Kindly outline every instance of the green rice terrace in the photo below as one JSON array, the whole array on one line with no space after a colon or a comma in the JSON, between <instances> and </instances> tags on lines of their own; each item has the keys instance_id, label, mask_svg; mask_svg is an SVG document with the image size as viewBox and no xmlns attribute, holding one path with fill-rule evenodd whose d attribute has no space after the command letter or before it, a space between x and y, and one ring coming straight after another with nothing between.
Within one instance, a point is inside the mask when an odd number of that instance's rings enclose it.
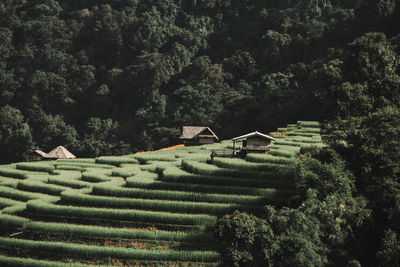
<instances>
[{"instance_id":1,"label":"green rice terrace","mask_svg":"<svg viewBox=\"0 0 400 267\"><path fill-rule=\"evenodd\" d=\"M269 154L249 154L244 158L215 158L210 162L211 149L232 148L232 141L223 141L217 144L172 149L114 157L110 156L91 159L79 159L17 163L0 166L0 266L85 266L89 265L122 266L218 266L221 257L218 251L218 243L213 236L213 228L218 217L239 210L255 214L263 212L264 205L285 206L295 198L295 192L291 192L291 182L288 176L291 164L297 160L300 151L305 152L314 147L323 146L318 122L299 121L270 134L277 139L272 144Z\"/></svg>"}]
</instances>

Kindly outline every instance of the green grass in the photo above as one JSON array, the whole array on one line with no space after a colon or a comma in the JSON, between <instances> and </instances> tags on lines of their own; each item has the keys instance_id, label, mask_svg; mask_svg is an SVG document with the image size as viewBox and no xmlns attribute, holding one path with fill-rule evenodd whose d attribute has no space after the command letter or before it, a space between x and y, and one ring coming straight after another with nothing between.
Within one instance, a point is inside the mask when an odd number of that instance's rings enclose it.
<instances>
[{"instance_id":1,"label":"green grass","mask_svg":"<svg viewBox=\"0 0 400 267\"><path fill-rule=\"evenodd\" d=\"M95 218L111 220L136 221L154 223L161 223L183 225L197 225L201 226L214 225L216 221L216 216L193 214L181 214L166 212L145 211L141 210L125 209L94 208L84 207L66 206L50 204L40 200L34 200L27 203L27 211L34 213L44 214L48 216L55 215L70 217L71 216L85 218Z\"/></svg>"},{"instance_id":2,"label":"green grass","mask_svg":"<svg viewBox=\"0 0 400 267\"><path fill-rule=\"evenodd\" d=\"M58 160L52 163L59 169L59 166L75 168L87 169L88 168L107 169L111 169L115 167L113 165L105 164L101 164L86 162L80 162L75 160L71 160L71 162L67 161L58 161Z\"/></svg>"},{"instance_id":3,"label":"green grass","mask_svg":"<svg viewBox=\"0 0 400 267\"><path fill-rule=\"evenodd\" d=\"M21 235L11 239L0 238L0 260L0 266L80 266L80 261L90 259L104 265L112 259L121 260L133 260L147 266L159 265L166 266L170 263L204 266L215 265L221 260L219 254L210 250L218 245L209 231L215 224L217 216L240 210L257 213L263 210L264 204L284 206L297 197L291 190L292 163L296 162L296 156L324 146L321 139L319 122L299 122L278 129L281 135L284 130L288 135L276 136L277 140L271 144L270 154L248 154L245 159L214 158L212 163L210 159L211 149L221 149L232 145L231 141L195 147L183 147L178 149L120 156L104 156L93 159L80 159L19 163L0 166L0 226L6 234L21 231ZM152 245L145 249L133 249L105 246L96 246L108 240L147 242ZM170 242L170 249L158 246ZM64 265L64 259L69 260L71 264ZM140 227L157 227L147 230ZM173 251L172 246L180 249Z\"/></svg>"},{"instance_id":4,"label":"green grass","mask_svg":"<svg viewBox=\"0 0 400 267\"><path fill-rule=\"evenodd\" d=\"M141 198L127 198L89 195L81 194L71 191L66 191L61 193L61 202L64 204L69 204L82 206L127 209L134 209L150 211L164 211L184 213L203 214L212 214L214 215L231 213L235 210L244 210L253 212L257 212L261 210L260 206L233 204L231 203L216 203L183 201L169 200L139 199Z\"/></svg>"},{"instance_id":5,"label":"green grass","mask_svg":"<svg viewBox=\"0 0 400 267\"><path fill-rule=\"evenodd\" d=\"M11 215L3 215L0 216L0 224L4 227L9 227L22 228L26 231L47 233L48 234L74 236L83 236L87 238L136 239L160 240L184 242L212 242L213 238L213 233L172 231L152 231L136 229L123 229L111 227L92 226L84 225L79 225L62 223L37 222L22 217Z\"/></svg>"},{"instance_id":6,"label":"green grass","mask_svg":"<svg viewBox=\"0 0 400 267\"><path fill-rule=\"evenodd\" d=\"M127 178L126 182L126 186L129 187L140 188L154 190L160 189L161 190L167 190L182 191L204 193L233 194L252 195L260 196L269 195L273 189L269 188L259 188L246 186L242 186L238 187L236 186L220 185L222 186L215 185L183 183L175 182L165 182L154 179L158 176L154 174L152 174L156 177L146 177L148 178L141 177L138 180L136 176L134 177Z\"/></svg>"},{"instance_id":7,"label":"green grass","mask_svg":"<svg viewBox=\"0 0 400 267\"><path fill-rule=\"evenodd\" d=\"M297 124L301 127L317 128L320 128L320 123L317 121L298 121Z\"/></svg>"},{"instance_id":8,"label":"green grass","mask_svg":"<svg viewBox=\"0 0 400 267\"><path fill-rule=\"evenodd\" d=\"M264 203L266 194L265 193L264 197L248 195L226 194L191 192L171 190L152 190L140 188L124 188L112 187L101 185L95 185L92 190L92 194L98 195L120 197L149 199L172 200L186 201L203 202L235 203L237 204L252 205ZM276 189L271 189L269 194L270 198L274 197L276 193Z\"/></svg>"},{"instance_id":9,"label":"green grass","mask_svg":"<svg viewBox=\"0 0 400 267\"><path fill-rule=\"evenodd\" d=\"M259 163L264 163L283 164L291 164L295 162L295 160L290 158L277 156L274 156L266 154L248 154L246 157L246 161L254 162Z\"/></svg>"},{"instance_id":10,"label":"green grass","mask_svg":"<svg viewBox=\"0 0 400 267\"><path fill-rule=\"evenodd\" d=\"M266 172L264 171L273 172L277 174L277 175L282 172L283 172L288 168L285 166L280 165L282 164L264 163L258 163L248 162L244 160L235 158L216 158L212 161L215 165L223 168L236 169L244 171L253 171Z\"/></svg>"},{"instance_id":11,"label":"green grass","mask_svg":"<svg viewBox=\"0 0 400 267\"><path fill-rule=\"evenodd\" d=\"M63 191L69 189L68 187L57 185L51 184L47 184L40 181L34 180L23 180L25 181L20 181L16 187L20 190L31 192L35 192L52 195L57 196Z\"/></svg>"},{"instance_id":12,"label":"green grass","mask_svg":"<svg viewBox=\"0 0 400 267\"><path fill-rule=\"evenodd\" d=\"M98 170L90 170L83 173L82 174L82 178L80 178L84 181L95 183L102 182L111 181L112 179L113 178L108 175L111 175L111 172L106 170L106 171L100 169Z\"/></svg>"},{"instance_id":13,"label":"green grass","mask_svg":"<svg viewBox=\"0 0 400 267\"><path fill-rule=\"evenodd\" d=\"M0 197L0 209L7 208L5 207L10 207L23 204L25 203L20 201L14 200L13 200L9 198Z\"/></svg>"},{"instance_id":14,"label":"green grass","mask_svg":"<svg viewBox=\"0 0 400 267\"><path fill-rule=\"evenodd\" d=\"M137 160L132 158L120 156L103 156L101 157L97 157L95 160L96 163L113 165L117 166L121 166L123 164L137 164L140 162Z\"/></svg>"},{"instance_id":15,"label":"green grass","mask_svg":"<svg viewBox=\"0 0 400 267\"><path fill-rule=\"evenodd\" d=\"M7 177L19 179L24 179L28 178L28 176L26 172L18 170L8 167L0 167L0 175Z\"/></svg>"},{"instance_id":16,"label":"green grass","mask_svg":"<svg viewBox=\"0 0 400 267\"><path fill-rule=\"evenodd\" d=\"M0 196L6 198L14 199L15 200L26 201L34 199L46 199L53 200L58 199L58 197L50 196L45 194L30 192L23 191L16 189L3 186L0 186Z\"/></svg>"},{"instance_id":17,"label":"green grass","mask_svg":"<svg viewBox=\"0 0 400 267\"><path fill-rule=\"evenodd\" d=\"M248 179L233 178L218 176L209 176L192 174L175 167L170 167L164 171L161 177L162 181L171 182L187 183L196 184L218 185L231 186L246 186L264 188L269 187L282 186L286 184L285 180L278 177L274 179L270 178L266 179Z\"/></svg>"},{"instance_id":18,"label":"green grass","mask_svg":"<svg viewBox=\"0 0 400 267\"><path fill-rule=\"evenodd\" d=\"M53 173L53 172L55 168L53 165L47 162L32 162L28 163L18 163L16 166L17 169L22 170L34 171L41 172Z\"/></svg>"},{"instance_id":19,"label":"green grass","mask_svg":"<svg viewBox=\"0 0 400 267\"><path fill-rule=\"evenodd\" d=\"M8 256L0 255L0 265L4 267L52 267L56 266L63 267L85 267L89 266L85 264L73 263L67 263L44 260L37 260L29 258L12 257ZM105 267L107 265L96 265L101 267Z\"/></svg>"},{"instance_id":20,"label":"green grass","mask_svg":"<svg viewBox=\"0 0 400 267\"><path fill-rule=\"evenodd\" d=\"M276 173L267 172L253 171L242 170L236 169L222 168L215 165L206 163L183 159L182 164L183 169L187 171L192 173L210 176L218 176L229 177L244 178L259 179L263 179L267 177L276 177Z\"/></svg>"},{"instance_id":21,"label":"green grass","mask_svg":"<svg viewBox=\"0 0 400 267\"><path fill-rule=\"evenodd\" d=\"M13 239L0 237L0 246L2 250L15 251L23 250L26 252L37 254L37 251L44 251L47 253L60 253L74 258L81 257L89 257L107 258L109 257L121 259L150 260L172 260L189 261L212 262L220 260L220 256L217 252L211 251L181 251L165 249L155 250L135 249L85 245L59 242L34 241L21 239Z\"/></svg>"}]
</instances>

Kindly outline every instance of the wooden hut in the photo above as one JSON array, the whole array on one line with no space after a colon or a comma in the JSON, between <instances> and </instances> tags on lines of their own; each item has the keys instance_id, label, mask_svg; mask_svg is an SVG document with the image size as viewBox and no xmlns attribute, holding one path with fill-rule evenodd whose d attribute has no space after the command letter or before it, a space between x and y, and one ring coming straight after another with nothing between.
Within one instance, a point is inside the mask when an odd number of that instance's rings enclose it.
<instances>
[{"instance_id":1,"label":"wooden hut","mask_svg":"<svg viewBox=\"0 0 400 267\"><path fill-rule=\"evenodd\" d=\"M57 159L61 158L66 159L71 159L76 158L75 156L64 147L62 146L58 146L58 147L54 149L48 153L46 153L40 150L35 150L35 152L43 157L43 158L48 159Z\"/></svg>"},{"instance_id":2,"label":"wooden hut","mask_svg":"<svg viewBox=\"0 0 400 267\"><path fill-rule=\"evenodd\" d=\"M183 142L186 145L194 145L211 144L215 142L213 141L219 141L219 139L215 134L209 127L195 126L183 126L182 134L180 138Z\"/></svg>"},{"instance_id":3,"label":"wooden hut","mask_svg":"<svg viewBox=\"0 0 400 267\"><path fill-rule=\"evenodd\" d=\"M260 133L256 131L251 133L250 133L237 137L231 139L232 142L233 140L233 148L235 151L235 145L237 141L242 141L242 146L241 150L245 153L268 153L270 146L271 141L276 139L268 135Z\"/></svg>"}]
</instances>

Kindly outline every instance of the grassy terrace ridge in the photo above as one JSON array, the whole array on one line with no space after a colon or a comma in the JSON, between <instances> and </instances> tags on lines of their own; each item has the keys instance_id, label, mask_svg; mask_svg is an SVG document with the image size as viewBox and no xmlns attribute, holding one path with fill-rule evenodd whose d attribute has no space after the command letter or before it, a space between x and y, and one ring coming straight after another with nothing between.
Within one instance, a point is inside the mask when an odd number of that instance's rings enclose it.
<instances>
[{"instance_id":1,"label":"grassy terrace ridge","mask_svg":"<svg viewBox=\"0 0 400 267\"><path fill-rule=\"evenodd\" d=\"M255 214L262 213L266 204L284 206L297 196L291 190L292 183L291 174L299 154L324 145L321 141L319 123L302 121L280 128L271 134L278 140L273 143L269 154L249 154L244 158L210 158L211 149L231 148L232 142L228 141L195 147L176 146L169 149L121 156L104 156L93 159L86 158L80 159L15 163L0 166L0 227L4 229L0 238L0 266L86 266L91 263L110 265L110 258L117 261L140 261L141 266L170 266L170 261L181 262L178 266L217 266L221 256L215 250L219 246L212 233L217 217L240 210ZM20 231L20 236L8 237Z\"/></svg>"}]
</instances>

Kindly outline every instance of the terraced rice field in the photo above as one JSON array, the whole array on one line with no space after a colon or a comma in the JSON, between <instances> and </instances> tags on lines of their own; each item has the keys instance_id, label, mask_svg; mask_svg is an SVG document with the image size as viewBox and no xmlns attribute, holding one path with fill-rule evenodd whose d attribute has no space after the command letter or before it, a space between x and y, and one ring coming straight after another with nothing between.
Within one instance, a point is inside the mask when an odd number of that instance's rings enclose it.
<instances>
[{"instance_id":1,"label":"terraced rice field","mask_svg":"<svg viewBox=\"0 0 400 267\"><path fill-rule=\"evenodd\" d=\"M298 122L271 134L277 138L269 155L249 154L245 159L231 158L216 158L210 163L211 149L231 147L230 141L198 147L177 147L173 149L115 157L100 157L93 159L80 159L19 163L0 166L0 224L2 229L0 239L0 266L86 266L90 265L123 266L218 266L221 257L218 251L218 244L213 236L213 228L219 216L238 210L261 214L266 204L279 206L286 205L294 195L289 178L291 164L295 162L298 154L315 146L323 146L319 132L319 124L315 122Z\"/></svg>"}]
</instances>

